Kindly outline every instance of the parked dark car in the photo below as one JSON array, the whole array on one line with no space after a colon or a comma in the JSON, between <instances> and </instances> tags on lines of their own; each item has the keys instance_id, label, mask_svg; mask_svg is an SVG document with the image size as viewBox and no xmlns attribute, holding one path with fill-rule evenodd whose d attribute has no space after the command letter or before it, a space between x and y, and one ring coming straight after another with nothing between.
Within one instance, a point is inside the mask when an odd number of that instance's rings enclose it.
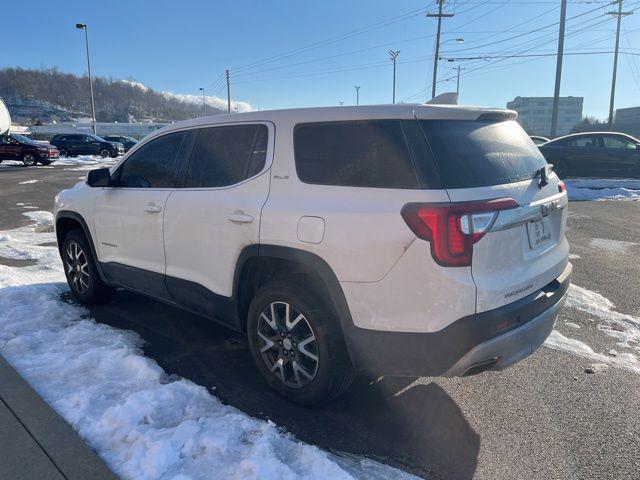
<instances>
[{"instance_id":1,"label":"parked dark car","mask_svg":"<svg viewBox=\"0 0 640 480\"><path fill-rule=\"evenodd\" d=\"M545 143L549 141L549 138L541 136L531 135L530 137L533 142L538 146Z\"/></svg>"},{"instance_id":2,"label":"parked dark car","mask_svg":"<svg viewBox=\"0 0 640 480\"><path fill-rule=\"evenodd\" d=\"M51 139L50 143L58 148L61 156L92 155L99 155L103 157L116 157L124 153L124 146L120 143L108 141L96 135L88 134L60 134L55 136Z\"/></svg>"},{"instance_id":3,"label":"parked dark car","mask_svg":"<svg viewBox=\"0 0 640 480\"><path fill-rule=\"evenodd\" d=\"M132 137L126 136L102 136L105 140L113 142L120 143L124 146L125 153L127 152L134 146L139 142Z\"/></svg>"},{"instance_id":4,"label":"parked dark car","mask_svg":"<svg viewBox=\"0 0 640 480\"><path fill-rule=\"evenodd\" d=\"M553 170L562 178L569 176L600 177L640 177L640 140L622 133L606 132L589 132L569 135L552 140L538 147L548 162L554 165Z\"/></svg>"},{"instance_id":5,"label":"parked dark car","mask_svg":"<svg viewBox=\"0 0 640 480\"><path fill-rule=\"evenodd\" d=\"M59 150L53 146L36 142L24 136L15 134L0 135L0 163L4 160L21 160L25 166L32 166L37 164L38 162L44 165L48 165L54 161L59 157Z\"/></svg>"}]
</instances>

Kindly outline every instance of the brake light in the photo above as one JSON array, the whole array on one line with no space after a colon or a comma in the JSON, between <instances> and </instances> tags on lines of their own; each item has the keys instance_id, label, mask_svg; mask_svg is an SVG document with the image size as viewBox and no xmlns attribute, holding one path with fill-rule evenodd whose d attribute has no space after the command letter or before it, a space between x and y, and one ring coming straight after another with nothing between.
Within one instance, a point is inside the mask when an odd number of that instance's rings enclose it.
<instances>
[{"instance_id":1,"label":"brake light","mask_svg":"<svg viewBox=\"0 0 640 480\"><path fill-rule=\"evenodd\" d=\"M471 266L473 244L479 241L490 229L497 217L499 211L516 208L520 205L511 198L501 198L486 201L476 202L444 203L411 203L404 206L401 212L403 218L409 227L419 238L430 242L432 256L439 265L447 267L456 266Z\"/></svg>"},{"instance_id":2,"label":"brake light","mask_svg":"<svg viewBox=\"0 0 640 480\"><path fill-rule=\"evenodd\" d=\"M566 191L566 185L564 181L560 180L558 183L558 189L560 193L562 193Z\"/></svg>"}]
</instances>

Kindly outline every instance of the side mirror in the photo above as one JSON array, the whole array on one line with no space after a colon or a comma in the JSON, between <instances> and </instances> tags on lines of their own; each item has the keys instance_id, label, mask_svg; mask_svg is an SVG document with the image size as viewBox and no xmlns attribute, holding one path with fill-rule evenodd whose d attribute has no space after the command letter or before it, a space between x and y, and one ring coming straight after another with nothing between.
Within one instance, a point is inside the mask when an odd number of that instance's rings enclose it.
<instances>
[{"instance_id":1,"label":"side mirror","mask_svg":"<svg viewBox=\"0 0 640 480\"><path fill-rule=\"evenodd\" d=\"M106 187L110 185L110 172L108 168L102 168L89 171L87 179L87 184L91 187Z\"/></svg>"}]
</instances>

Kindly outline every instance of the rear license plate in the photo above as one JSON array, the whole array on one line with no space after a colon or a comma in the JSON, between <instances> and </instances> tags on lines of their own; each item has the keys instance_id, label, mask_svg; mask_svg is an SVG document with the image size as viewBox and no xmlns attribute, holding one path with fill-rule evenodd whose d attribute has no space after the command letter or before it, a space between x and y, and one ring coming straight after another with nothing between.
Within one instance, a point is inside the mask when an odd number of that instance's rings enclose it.
<instances>
[{"instance_id":1,"label":"rear license plate","mask_svg":"<svg viewBox=\"0 0 640 480\"><path fill-rule=\"evenodd\" d=\"M529 243L531 249L535 249L545 244L551 240L551 234L549 226L546 217L538 220L532 221L527 223L527 227Z\"/></svg>"}]
</instances>

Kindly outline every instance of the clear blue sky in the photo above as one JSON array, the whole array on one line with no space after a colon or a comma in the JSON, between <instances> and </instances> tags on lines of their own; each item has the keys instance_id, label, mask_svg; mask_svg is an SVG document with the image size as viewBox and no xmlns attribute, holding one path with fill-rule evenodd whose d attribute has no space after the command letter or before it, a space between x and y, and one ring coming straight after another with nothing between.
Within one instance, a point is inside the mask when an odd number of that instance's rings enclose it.
<instances>
[{"instance_id":1,"label":"clear blue sky","mask_svg":"<svg viewBox=\"0 0 640 480\"><path fill-rule=\"evenodd\" d=\"M232 97L260 108L348 104L355 102L354 84L361 85L361 103L386 103L391 101L391 66L387 50L399 49L397 95L399 100L424 101L430 91L436 19L424 17L427 10L436 10L436 2L420 0L227 1L104 1L100 2L35 0L27 3L10 2L3 6L2 32L5 37L0 66L53 67L82 75L86 70L82 33L73 27L76 22L88 23L95 75L118 78L131 78L157 90L196 95L203 85L209 94L227 97L220 79L226 68L232 71ZM443 21L443 54L468 57L520 54L554 53L557 46L557 26L545 27L558 21L560 0L448 0L445 10L456 15ZM461 103L501 106L516 96L551 96L554 90L555 56L541 58L482 59L462 61ZM585 96L584 113L602 118L607 116L613 54L566 56L561 95ZM568 1L566 52L613 51L616 24L606 1ZM616 107L640 106L640 56L620 55ZM640 39L640 1L625 0L624 10L639 10L623 20L621 50L631 52ZM453 77L455 63L441 62L439 79ZM440 82L438 91L455 90L455 81ZM276 61L254 64L277 56ZM457 44L456 37L464 37L464 43Z\"/></svg>"}]
</instances>

